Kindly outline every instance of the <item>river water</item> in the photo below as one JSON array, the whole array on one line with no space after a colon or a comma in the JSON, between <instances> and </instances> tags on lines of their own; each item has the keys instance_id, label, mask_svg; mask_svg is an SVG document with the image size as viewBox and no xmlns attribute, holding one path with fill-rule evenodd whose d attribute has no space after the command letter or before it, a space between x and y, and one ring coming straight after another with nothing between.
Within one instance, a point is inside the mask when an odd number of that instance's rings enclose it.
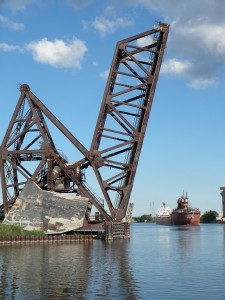
<instances>
[{"instance_id":1,"label":"river water","mask_svg":"<svg viewBox=\"0 0 225 300\"><path fill-rule=\"evenodd\" d=\"M225 224L202 224L196 227L176 226L166 226L151 224L131 224L131 236L129 240L119 240L108 242L101 240L95 240L89 243L41 245L5 246L0 246L0 299L91 299L131 299L196 300L225 300Z\"/></svg>"}]
</instances>

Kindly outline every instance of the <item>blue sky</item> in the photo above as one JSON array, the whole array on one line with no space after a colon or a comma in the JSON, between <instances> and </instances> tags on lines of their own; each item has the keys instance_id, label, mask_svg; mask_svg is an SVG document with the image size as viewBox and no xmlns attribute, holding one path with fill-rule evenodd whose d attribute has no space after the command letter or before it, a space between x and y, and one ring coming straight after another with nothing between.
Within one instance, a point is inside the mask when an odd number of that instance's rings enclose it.
<instances>
[{"instance_id":1,"label":"blue sky","mask_svg":"<svg viewBox=\"0 0 225 300\"><path fill-rule=\"evenodd\" d=\"M20 94L17 88L20 83L28 83L33 93L45 104L85 147L89 149L103 95L108 73L117 41L151 29L157 20L170 24L169 38L158 82L147 130L130 201L134 203L133 215L137 216L158 209L163 201L174 209L178 197L186 190L192 205L202 211L211 210L222 211L222 202L220 194L220 186L225 186L225 161L224 157L225 141L225 106L224 93L225 89L224 78L225 54L225 2L221 0L122 0L118 1L82 0L0 0L0 99L1 103L0 118L0 140L2 140ZM50 125L51 133L57 146L68 158L72 162L81 158L80 154ZM92 177L87 181L92 186Z\"/></svg>"}]
</instances>

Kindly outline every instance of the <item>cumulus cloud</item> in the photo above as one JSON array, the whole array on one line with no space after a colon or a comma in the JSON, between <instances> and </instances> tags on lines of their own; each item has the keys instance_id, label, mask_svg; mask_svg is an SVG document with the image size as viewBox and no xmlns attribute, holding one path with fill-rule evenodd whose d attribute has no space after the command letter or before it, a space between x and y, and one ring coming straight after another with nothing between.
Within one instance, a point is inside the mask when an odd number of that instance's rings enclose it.
<instances>
[{"instance_id":1,"label":"cumulus cloud","mask_svg":"<svg viewBox=\"0 0 225 300\"><path fill-rule=\"evenodd\" d=\"M108 79L109 72L110 70L109 69L103 72L99 75L100 77L106 80Z\"/></svg>"},{"instance_id":2,"label":"cumulus cloud","mask_svg":"<svg viewBox=\"0 0 225 300\"><path fill-rule=\"evenodd\" d=\"M92 22L92 26L99 32L101 36L106 36L106 35L114 32L119 28L128 27L133 26L134 23L133 20L131 20L121 17L116 18L112 19L107 18L103 16L99 16L101 17L96 17L94 21Z\"/></svg>"},{"instance_id":3,"label":"cumulus cloud","mask_svg":"<svg viewBox=\"0 0 225 300\"><path fill-rule=\"evenodd\" d=\"M22 49L18 46L14 45L10 45L6 43L0 43L0 50L4 52L5 52L21 51Z\"/></svg>"},{"instance_id":4,"label":"cumulus cloud","mask_svg":"<svg viewBox=\"0 0 225 300\"><path fill-rule=\"evenodd\" d=\"M137 40L137 46L144 47L147 45L148 45L152 44L153 40L152 36L145 36L147 37L143 37Z\"/></svg>"},{"instance_id":5,"label":"cumulus cloud","mask_svg":"<svg viewBox=\"0 0 225 300\"><path fill-rule=\"evenodd\" d=\"M173 0L123 0L127 5L134 6L143 7L148 10L151 14L155 11L162 16L161 21L166 22L170 24L170 31L167 46L167 54L170 58L162 67L163 73L186 77L189 87L196 88L204 88L217 83L220 72L224 69L225 63L225 41L223 37L225 36L225 20L224 18L225 4L224 0L210 0L191 0L187 1Z\"/></svg>"},{"instance_id":6,"label":"cumulus cloud","mask_svg":"<svg viewBox=\"0 0 225 300\"><path fill-rule=\"evenodd\" d=\"M36 3L34 2L38 2L38 0L18 0L20 1L16 0L0 0L0 7L6 7L14 11L19 11L24 10L27 6Z\"/></svg>"},{"instance_id":7,"label":"cumulus cloud","mask_svg":"<svg viewBox=\"0 0 225 300\"><path fill-rule=\"evenodd\" d=\"M116 16L116 10L115 6L111 5L107 5L105 8L104 13L109 16L113 16L112 15Z\"/></svg>"},{"instance_id":8,"label":"cumulus cloud","mask_svg":"<svg viewBox=\"0 0 225 300\"><path fill-rule=\"evenodd\" d=\"M71 68L80 69L83 61L85 53L87 52L87 48L84 42L78 39L75 39L68 43L64 42L63 40L57 39L51 41L45 38L39 41L29 43L26 47L27 50L31 52L34 60L41 63L50 65L54 67L61 68Z\"/></svg>"},{"instance_id":9,"label":"cumulus cloud","mask_svg":"<svg viewBox=\"0 0 225 300\"><path fill-rule=\"evenodd\" d=\"M182 28L179 25L179 23L174 24L172 28L171 36L169 41L170 55L174 52L179 56L185 57L185 59L190 59L192 62L192 66L187 70L186 75L187 79L189 78L188 86L192 88L205 88L209 86L214 85L218 82L219 74L225 65L225 40L222 38L225 34L225 25L193 22L195 23L184 24ZM171 73L176 74L172 70L171 68Z\"/></svg>"},{"instance_id":10,"label":"cumulus cloud","mask_svg":"<svg viewBox=\"0 0 225 300\"><path fill-rule=\"evenodd\" d=\"M200 79L194 79L190 81L187 85L192 88L197 88L195 89L203 88L203 89L209 86L211 86L216 85L217 81L215 78L207 79L202 78Z\"/></svg>"},{"instance_id":11,"label":"cumulus cloud","mask_svg":"<svg viewBox=\"0 0 225 300\"><path fill-rule=\"evenodd\" d=\"M0 15L0 25L4 26L10 29L15 30L15 31L24 29L24 24L20 23L17 23L8 18L4 16Z\"/></svg>"},{"instance_id":12,"label":"cumulus cloud","mask_svg":"<svg viewBox=\"0 0 225 300\"><path fill-rule=\"evenodd\" d=\"M216 77L210 72L206 72L202 75L202 69L206 69L207 68L200 65L197 67L192 63L188 61L184 61L176 59L168 59L163 62L161 69L161 73L164 74L170 74L181 77L185 78L188 80L187 84L190 88L203 89L209 86L216 85L217 81Z\"/></svg>"},{"instance_id":13,"label":"cumulus cloud","mask_svg":"<svg viewBox=\"0 0 225 300\"><path fill-rule=\"evenodd\" d=\"M94 2L94 0L81 0L83 1L77 0L67 0L70 5L74 8L78 10L81 9L82 9L86 7Z\"/></svg>"},{"instance_id":14,"label":"cumulus cloud","mask_svg":"<svg viewBox=\"0 0 225 300\"><path fill-rule=\"evenodd\" d=\"M199 58L203 57L205 59L209 54L212 59L225 60L225 40L222 38L225 34L225 29L224 25L210 24L195 24L197 23L189 25L183 26L182 29L175 25L174 26L175 35L171 39L172 42L176 43L183 40L183 43L179 47L180 50L187 55L191 55L194 57Z\"/></svg>"},{"instance_id":15,"label":"cumulus cloud","mask_svg":"<svg viewBox=\"0 0 225 300\"><path fill-rule=\"evenodd\" d=\"M88 32L89 28L89 22L85 21L87 20L82 20L81 23L82 23L82 27L84 32Z\"/></svg>"},{"instance_id":16,"label":"cumulus cloud","mask_svg":"<svg viewBox=\"0 0 225 300\"><path fill-rule=\"evenodd\" d=\"M189 71L191 67L191 63L187 61L180 61L177 59L169 59L163 63L161 70L162 73L172 73L178 75L186 75L188 71Z\"/></svg>"}]
</instances>

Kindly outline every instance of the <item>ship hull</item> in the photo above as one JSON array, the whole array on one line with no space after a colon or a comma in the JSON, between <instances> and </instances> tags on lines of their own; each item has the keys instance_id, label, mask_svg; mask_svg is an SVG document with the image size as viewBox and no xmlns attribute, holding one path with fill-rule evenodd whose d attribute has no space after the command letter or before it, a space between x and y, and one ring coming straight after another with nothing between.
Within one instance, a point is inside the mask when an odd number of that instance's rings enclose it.
<instances>
[{"instance_id":1,"label":"ship hull","mask_svg":"<svg viewBox=\"0 0 225 300\"><path fill-rule=\"evenodd\" d=\"M173 211L171 215L171 219L172 225L187 225L196 226L200 224L200 212L186 212L178 211L180 212L174 211Z\"/></svg>"},{"instance_id":2,"label":"ship hull","mask_svg":"<svg viewBox=\"0 0 225 300\"><path fill-rule=\"evenodd\" d=\"M156 216L155 219L155 223L159 225L172 225L172 223L171 216Z\"/></svg>"}]
</instances>

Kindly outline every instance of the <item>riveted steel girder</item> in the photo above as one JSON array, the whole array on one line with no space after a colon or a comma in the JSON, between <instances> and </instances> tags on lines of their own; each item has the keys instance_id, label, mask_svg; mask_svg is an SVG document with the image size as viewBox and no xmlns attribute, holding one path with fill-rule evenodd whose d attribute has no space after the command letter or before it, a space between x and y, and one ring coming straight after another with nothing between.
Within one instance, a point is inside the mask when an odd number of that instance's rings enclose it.
<instances>
[{"instance_id":1,"label":"riveted steel girder","mask_svg":"<svg viewBox=\"0 0 225 300\"><path fill-rule=\"evenodd\" d=\"M152 104L161 65L167 41L169 26L160 22L154 29L123 40L117 43L97 122L90 149L86 149L74 136L47 108L30 90L27 84L20 85L21 94L0 149L0 168L4 211L7 212L14 202L27 180L31 178L43 189L48 190L74 192L89 198L90 203L99 211L106 221L120 221L125 217L131 193ZM82 159L73 164L68 164L67 160L58 153L47 125L46 118L55 125L79 151L83 155ZM83 178L82 171L92 167L104 199L96 194ZM35 166L30 169L31 162L36 162Z\"/></svg>"},{"instance_id":2,"label":"riveted steel girder","mask_svg":"<svg viewBox=\"0 0 225 300\"><path fill-rule=\"evenodd\" d=\"M117 43L99 115L91 146L90 152L91 162L109 208L113 220L121 221L125 216L130 197L131 192L147 125L162 61L166 45L169 28L167 24L159 23L158 26L151 30L121 41ZM108 169L103 178L102 170L106 168Z\"/></svg>"}]
</instances>

